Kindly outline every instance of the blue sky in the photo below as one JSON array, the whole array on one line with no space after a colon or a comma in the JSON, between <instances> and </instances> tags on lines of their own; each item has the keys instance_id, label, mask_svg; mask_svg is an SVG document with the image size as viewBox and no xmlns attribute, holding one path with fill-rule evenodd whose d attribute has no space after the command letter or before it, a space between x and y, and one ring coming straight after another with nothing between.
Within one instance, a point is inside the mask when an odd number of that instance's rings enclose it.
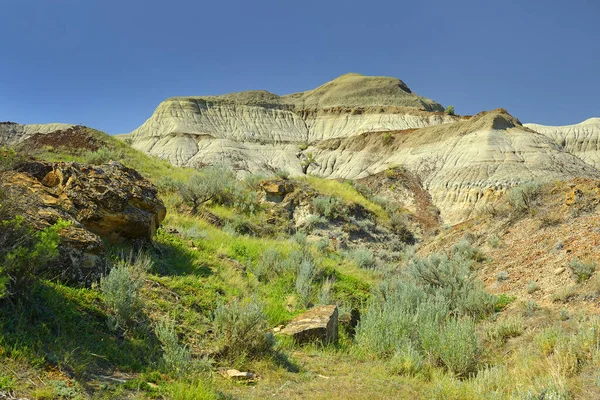
<instances>
[{"instance_id":1,"label":"blue sky","mask_svg":"<svg viewBox=\"0 0 600 400\"><path fill-rule=\"evenodd\" d=\"M600 2L593 0L524 0L489 1L485 0L371 1L197 0L0 0L0 120L24 123L68 122L79 123L112 133L130 132L146 120L160 101L170 96L216 94L252 89L265 89L280 95L310 89L347 72L399 77L416 93L453 106L459 114L473 114L482 110L504 107L523 122L569 125L600 114Z\"/></svg>"}]
</instances>

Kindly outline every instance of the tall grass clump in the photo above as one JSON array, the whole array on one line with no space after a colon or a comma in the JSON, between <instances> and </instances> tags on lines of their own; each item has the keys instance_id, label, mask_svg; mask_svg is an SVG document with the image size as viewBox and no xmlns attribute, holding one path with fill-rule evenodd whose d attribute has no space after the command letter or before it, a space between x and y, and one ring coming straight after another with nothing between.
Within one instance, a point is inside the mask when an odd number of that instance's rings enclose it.
<instances>
[{"instance_id":1,"label":"tall grass clump","mask_svg":"<svg viewBox=\"0 0 600 400\"><path fill-rule=\"evenodd\" d=\"M103 277L100 282L100 288L105 302L111 313L108 319L108 325L111 330L125 329L130 326L137 320L142 308L142 303L140 297L140 291L143 285L146 273L152 267L152 261L150 257L143 253L139 253L136 257L130 254L128 258L117 261L110 271L108 275Z\"/></svg>"},{"instance_id":2,"label":"tall grass clump","mask_svg":"<svg viewBox=\"0 0 600 400\"><path fill-rule=\"evenodd\" d=\"M219 347L219 354L226 362L241 364L247 360L257 358L270 352L274 343L272 335L268 331L267 319L260 304L255 300L244 302L237 300L233 300L229 304L219 303L214 312L213 328L216 333Z\"/></svg>"}]
</instances>

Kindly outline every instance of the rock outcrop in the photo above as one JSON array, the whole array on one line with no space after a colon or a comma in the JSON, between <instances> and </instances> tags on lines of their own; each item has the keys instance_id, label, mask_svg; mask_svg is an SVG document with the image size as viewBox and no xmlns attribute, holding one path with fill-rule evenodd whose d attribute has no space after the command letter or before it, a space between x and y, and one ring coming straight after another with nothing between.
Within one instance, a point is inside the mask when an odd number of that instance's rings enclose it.
<instances>
[{"instance_id":1,"label":"rock outcrop","mask_svg":"<svg viewBox=\"0 0 600 400\"><path fill-rule=\"evenodd\" d=\"M153 185L140 176L136 171L114 162L105 165L92 166L70 163L27 162L1 175L0 186L22 199L24 216L37 228L43 228L52 224L61 219L70 222L70 226L61 232L60 259L47 267L49 273L66 281L88 284L96 280L105 272L106 264L104 257L104 241L113 242L136 239L150 239L165 216L166 210Z\"/></svg>"},{"instance_id":2,"label":"rock outcrop","mask_svg":"<svg viewBox=\"0 0 600 400\"><path fill-rule=\"evenodd\" d=\"M323 343L329 343L337 340L338 334L338 311L336 306L332 305L325 305L321 306L317 306L300 315L292 320L281 332L290 336L299 344L320 341Z\"/></svg>"}]
</instances>

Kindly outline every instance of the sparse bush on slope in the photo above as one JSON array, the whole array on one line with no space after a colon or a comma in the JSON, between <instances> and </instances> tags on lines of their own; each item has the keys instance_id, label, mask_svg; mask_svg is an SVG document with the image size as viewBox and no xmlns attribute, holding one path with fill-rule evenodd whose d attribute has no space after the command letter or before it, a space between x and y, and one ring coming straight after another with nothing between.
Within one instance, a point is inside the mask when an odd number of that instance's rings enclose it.
<instances>
[{"instance_id":1,"label":"sparse bush on slope","mask_svg":"<svg viewBox=\"0 0 600 400\"><path fill-rule=\"evenodd\" d=\"M359 347L385 358L392 357L410 341L414 347L454 373L460 375L466 375L474 371L479 350L475 333L475 321L493 312L497 298L484 292L482 285L471 270L471 261L458 255L449 258L445 255L433 254L428 259L412 258L405 275L398 276L382 283L369 303L367 310L362 317L357 330L356 339Z\"/></svg>"},{"instance_id":2,"label":"sparse bush on slope","mask_svg":"<svg viewBox=\"0 0 600 400\"><path fill-rule=\"evenodd\" d=\"M506 200L516 213L520 213L531 212L538 204L539 199L541 195L541 191L542 187L540 183L536 182L528 182L515 187L509 190L506 194Z\"/></svg>"},{"instance_id":3,"label":"sparse bush on slope","mask_svg":"<svg viewBox=\"0 0 600 400\"><path fill-rule=\"evenodd\" d=\"M134 257L132 253L128 259L121 260L116 263L110 271L109 274L101 279L100 286L105 302L111 311L108 321L109 328L114 331L128 328L131 324L137 320L142 306L140 295L146 273L152 264L152 260L145 254L141 253Z\"/></svg>"},{"instance_id":4,"label":"sparse bush on slope","mask_svg":"<svg viewBox=\"0 0 600 400\"><path fill-rule=\"evenodd\" d=\"M60 220L55 224L42 230L36 231L30 227L22 216L17 215L23 205L18 203L16 197L4 190L0 190L0 298L13 296L20 298L26 296L31 289L32 282L40 278L39 271L45 264L58 256L58 247L60 240L59 231L69 226L68 222Z\"/></svg>"},{"instance_id":5,"label":"sparse bush on slope","mask_svg":"<svg viewBox=\"0 0 600 400\"><path fill-rule=\"evenodd\" d=\"M267 332L268 327L266 317L260 304L255 301L246 302L242 302L238 300L234 300L227 304L222 303L218 304L214 312L214 317L213 326L217 336L220 347L220 353L223 358L230 362L241 363L248 359L256 358L264 355L270 352L274 343L272 335Z\"/></svg>"},{"instance_id":6,"label":"sparse bush on slope","mask_svg":"<svg viewBox=\"0 0 600 400\"><path fill-rule=\"evenodd\" d=\"M239 212L252 213L258 209L259 205L256 192L244 185L244 183L237 180L233 172L223 167L215 166L204 168L199 173L193 176L185 183L180 186L179 192L184 202L191 207L194 214L198 212L199 207L208 202L220 205L226 205L236 208Z\"/></svg>"}]
</instances>

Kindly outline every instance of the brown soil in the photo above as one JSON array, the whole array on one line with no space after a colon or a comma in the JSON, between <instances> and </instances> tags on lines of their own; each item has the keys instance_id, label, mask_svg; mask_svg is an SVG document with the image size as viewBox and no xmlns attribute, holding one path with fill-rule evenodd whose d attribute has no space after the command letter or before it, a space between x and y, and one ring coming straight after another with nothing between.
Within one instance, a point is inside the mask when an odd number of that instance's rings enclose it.
<instances>
[{"instance_id":1,"label":"brown soil","mask_svg":"<svg viewBox=\"0 0 600 400\"><path fill-rule=\"evenodd\" d=\"M65 147L72 149L96 151L105 144L102 140L95 135L87 128L83 126L74 126L64 130L59 130L45 134L36 133L22 143L23 150L32 150L34 151L46 146L59 147Z\"/></svg>"}]
</instances>

